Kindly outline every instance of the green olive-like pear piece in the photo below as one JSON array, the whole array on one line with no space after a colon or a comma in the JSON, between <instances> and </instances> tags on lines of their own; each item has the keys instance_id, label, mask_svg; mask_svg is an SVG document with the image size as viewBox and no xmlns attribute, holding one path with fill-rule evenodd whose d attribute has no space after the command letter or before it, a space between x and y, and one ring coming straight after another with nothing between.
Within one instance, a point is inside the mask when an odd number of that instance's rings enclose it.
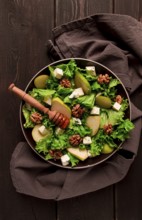
<instances>
[{"instance_id":1,"label":"green olive-like pear piece","mask_svg":"<svg viewBox=\"0 0 142 220\"><path fill-rule=\"evenodd\" d=\"M113 152L115 150L112 148L107 144L106 143L103 147L102 152L104 154L108 154Z\"/></svg>"},{"instance_id":2,"label":"green olive-like pear piece","mask_svg":"<svg viewBox=\"0 0 142 220\"><path fill-rule=\"evenodd\" d=\"M34 84L36 88L40 89L44 89L46 86L46 80L48 79L48 75L41 75L37 76L34 80Z\"/></svg>"},{"instance_id":3,"label":"green olive-like pear piece","mask_svg":"<svg viewBox=\"0 0 142 220\"><path fill-rule=\"evenodd\" d=\"M86 95L91 93L91 88L90 84L87 80L81 73L77 72L75 74L74 83L75 81L75 86L78 88L82 88L83 91Z\"/></svg>"},{"instance_id":4,"label":"green olive-like pear piece","mask_svg":"<svg viewBox=\"0 0 142 220\"><path fill-rule=\"evenodd\" d=\"M109 97L105 97L105 96L100 95L98 96L97 96L95 101L96 105L100 106L99 107L108 109L111 108L112 104L111 99Z\"/></svg>"}]
</instances>

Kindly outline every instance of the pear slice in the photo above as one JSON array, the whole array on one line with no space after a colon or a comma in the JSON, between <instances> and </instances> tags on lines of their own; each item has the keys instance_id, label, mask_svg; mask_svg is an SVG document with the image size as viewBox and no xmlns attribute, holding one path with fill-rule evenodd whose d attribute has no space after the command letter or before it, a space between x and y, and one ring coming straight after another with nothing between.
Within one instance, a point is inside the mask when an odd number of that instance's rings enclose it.
<instances>
[{"instance_id":1,"label":"pear slice","mask_svg":"<svg viewBox=\"0 0 142 220\"><path fill-rule=\"evenodd\" d=\"M68 118L70 119L71 117L71 110L60 98L56 97L52 99L51 110L53 110L63 114L64 115Z\"/></svg>"},{"instance_id":2,"label":"pear slice","mask_svg":"<svg viewBox=\"0 0 142 220\"><path fill-rule=\"evenodd\" d=\"M112 148L107 144L106 143L103 147L102 152L104 154L108 154L113 152L115 150Z\"/></svg>"},{"instance_id":3,"label":"pear slice","mask_svg":"<svg viewBox=\"0 0 142 220\"><path fill-rule=\"evenodd\" d=\"M39 132L39 128L43 125L39 124L37 126L36 124L32 130L32 136L34 141L37 142L38 142L42 139L49 136L51 134L51 130L49 129L46 130L48 131L43 134L45 135L43 135Z\"/></svg>"},{"instance_id":4,"label":"pear slice","mask_svg":"<svg viewBox=\"0 0 142 220\"><path fill-rule=\"evenodd\" d=\"M77 87L78 88L82 88L82 89L86 95L91 93L91 88L90 84L82 74L78 72L76 72L74 80L76 88Z\"/></svg>"},{"instance_id":5,"label":"pear slice","mask_svg":"<svg viewBox=\"0 0 142 220\"><path fill-rule=\"evenodd\" d=\"M82 161L86 160L88 157L88 151L85 149L74 148L70 147L72 148L67 148L68 152L72 154L74 156Z\"/></svg>"},{"instance_id":6,"label":"pear slice","mask_svg":"<svg viewBox=\"0 0 142 220\"><path fill-rule=\"evenodd\" d=\"M99 116L88 116L86 120L86 124L91 130L92 128L92 134L90 135L94 136L98 131L100 126L101 117Z\"/></svg>"},{"instance_id":7,"label":"pear slice","mask_svg":"<svg viewBox=\"0 0 142 220\"><path fill-rule=\"evenodd\" d=\"M48 79L48 75L41 75L37 76L34 80L34 84L36 88L40 89L44 89L46 86L46 80Z\"/></svg>"},{"instance_id":8,"label":"pear slice","mask_svg":"<svg viewBox=\"0 0 142 220\"><path fill-rule=\"evenodd\" d=\"M107 108L105 109L111 108L112 104L111 99L109 97L101 96L103 95L99 95L97 96L96 97L96 105L97 105L102 108Z\"/></svg>"}]
</instances>

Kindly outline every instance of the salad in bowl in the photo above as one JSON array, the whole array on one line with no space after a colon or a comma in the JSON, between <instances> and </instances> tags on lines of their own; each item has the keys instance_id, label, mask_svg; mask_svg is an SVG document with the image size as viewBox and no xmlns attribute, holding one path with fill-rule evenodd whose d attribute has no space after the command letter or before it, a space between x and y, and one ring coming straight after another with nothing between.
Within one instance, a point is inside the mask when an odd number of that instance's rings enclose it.
<instances>
[{"instance_id":1,"label":"salad in bowl","mask_svg":"<svg viewBox=\"0 0 142 220\"><path fill-rule=\"evenodd\" d=\"M29 94L51 110L61 113L69 118L70 122L67 128L63 129L56 125L49 119L47 115L34 108L24 101L21 103L20 116L22 129L27 141L34 151L43 159L57 166L66 168L77 169L85 168L99 164L106 160L122 147L122 143L130 136L130 131L135 127L131 121L131 109L129 97L126 89L121 81L111 70L99 63L90 60L78 58L66 59L55 62L45 67L34 76L27 86L26 91Z\"/></svg>"}]
</instances>

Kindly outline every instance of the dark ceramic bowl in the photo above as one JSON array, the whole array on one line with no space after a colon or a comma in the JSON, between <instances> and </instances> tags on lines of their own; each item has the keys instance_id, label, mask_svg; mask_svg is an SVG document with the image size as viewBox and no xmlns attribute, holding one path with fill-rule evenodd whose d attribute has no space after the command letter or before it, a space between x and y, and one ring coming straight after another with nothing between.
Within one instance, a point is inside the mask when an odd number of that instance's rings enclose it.
<instances>
[{"instance_id":1,"label":"dark ceramic bowl","mask_svg":"<svg viewBox=\"0 0 142 220\"><path fill-rule=\"evenodd\" d=\"M102 163L111 157L121 148L122 142L118 143L118 147L116 150L109 154L102 154L98 156L93 158L89 158L82 162L78 162L80 163L75 167L72 168L69 164L69 166L62 166L60 160L55 160L57 161L51 160L46 161L43 156L43 155L38 153L35 149L35 143L32 137L31 133L31 129L25 129L23 126L25 120L22 113L22 105L24 104L23 100L21 103L20 110L20 122L23 133L26 140L33 151L41 158L45 161L54 165L60 167L68 169L82 169L90 167L95 166ZM121 95L125 98L127 98L129 103L129 106L126 112L125 117L131 120L131 109L129 96L125 87L121 81L116 75L115 73L114 73L109 69L105 66L97 62L91 60L79 58L74 58L78 67L83 68L84 68L87 66L95 66L97 74L102 74L107 72L109 75L114 77L118 79L119 80L121 84L117 86L118 92ZM66 63L67 63L71 60L69 59L64 59L51 63L51 64L46 66L37 73L30 81L27 86L25 90L27 92L33 89L34 85L34 79L38 76L44 74L49 74L48 66L55 66L59 64Z\"/></svg>"}]
</instances>

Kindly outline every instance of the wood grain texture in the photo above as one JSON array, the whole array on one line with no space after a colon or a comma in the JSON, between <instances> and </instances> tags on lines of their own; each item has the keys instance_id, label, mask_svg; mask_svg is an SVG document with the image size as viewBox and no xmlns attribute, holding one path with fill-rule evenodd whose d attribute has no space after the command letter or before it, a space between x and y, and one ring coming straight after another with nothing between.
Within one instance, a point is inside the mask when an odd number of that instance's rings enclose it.
<instances>
[{"instance_id":1,"label":"wood grain texture","mask_svg":"<svg viewBox=\"0 0 142 220\"><path fill-rule=\"evenodd\" d=\"M28 1L24 0L7 0L3 1L0 1L0 35L1 39L0 48L0 99L3 107L0 110L0 120L1 124L0 128L1 142L0 165L0 220L6 220L10 219L17 220L31 220L40 219L39 216L35 218L29 198L16 193L11 181L9 165L12 153L18 142L24 140L20 126L19 117L19 110L20 100L9 92L8 89L9 84L14 81L19 86L24 89L31 77L40 69L47 64L48 61L46 53L46 42L51 36L51 30L54 24L54 6L52 0L42 1L44 0L32 0ZM48 212L48 217L46 214L46 220L56 219L55 204L46 201L46 212Z\"/></svg>"},{"instance_id":2,"label":"wood grain texture","mask_svg":"<svg viewBox=\"0 0 142 220\"><path fill-rule=\"evenodd\" d=\"M139 18L139 0L114 0L114 13L120 14L124 14L129 15L137 19Z\"/></svg>"},{"instance_id":3,"label":"wood grain texture","mask_svg":"<svg viewBox=\"0 0 142 220\"><path fill-rule=\"evenodd\" d=\"M142 187L141 168L141 159L142 151L141 144L140 144L137 156L127 176L125 179L118 184L117 183L116 192L116 215L118 220L127 220L125 219L134 220L136 219L141 220L142 218L141 206L142 202ZM141 143L142 141L142 137L140 142Z\"/></svg>"},{"instance_id":4,"label":"wood grain texture","mask_svg":"<svg viewBox=\"0 0 142 220\"><path fill-rule=\"evenodd\" d=\"M66 200L59 203L58 208L59 220L85 220L95 220L93 219L102 220L114 220L113 205L113 192L112 187L107 187L107 188L97 191L93 193L89 193L89 194L71 199Z\"/></svg>"},{"instance_id":5,"label":"wood grain texture","mask_svg":"<svg viewBox=\"0 0 142 220\"><path fill-rule=\"evenodd\" d=\"M64 23L69 22L73 20L80 19L87 16L98 13L104 13L102 12L108 13L112 12L112 8L113 8L112 4L112 0L93 0L95 1L89 0L72 0L68 1L64 0L56 0L56 23L55 21L56 26L60 25Z\"/></svg>"},{"instance_id":6,"label":"wood grain texture","mask_svg":"<svg viewBox=\"0 0 142 220\"><path fill-rule=\"evenodd\" d=\"M113 190L113 186L101 192L92 193L92 195L86 196L84 198L71 199L64 202L59 203L59 209L58 211L59 219L64 220L66 220L68 214L68 220L74 219L75 220L83 219L84 220L90 220L94 217L94 215L97 220L109 220L113 219L113 198L112 194ZM60 25L64 23L69 22L73 20L80 19L89 15L97 13L106 12L112 12L112 1L106 0L108 1L99 1L73 0L69 1L63 0L56 0L56 26ZM104 204L105 210L104 212L99 211L101 210L102 204Z\"/></svg>"},{"instance_id":7,"label":"wood grain texture","mask_svg":"<svg viewBox=\"0 0 142 220\"><path fill-rule=\"evenodd\" d=\"M119 183L115 185L115 191L116 205L115 209L116 211L115 216L116 214L116 219L121 220L125 220L127 219L132 220L136 219L141 220L142 218L141 206L142 202L142 196L141 198L142 192L142 178L140 177L141 157L142 153L141 144L140 144L137 156L129 172L125 179ZM115 13L126 14L138 19L141 20L142 14L142 5L141 1L137 0L125 1L115 0L115 5L114 9ZM131 100L138 108L142 110L142 102L139 101L142 99L142 86L133 96ZM142 142L142 138L141 137L140 143Z\"/></svg>"},{"instance_id":8,"label":"wood grain texture","mask_svg":"<svg viewBox=\"0 0 142 220\"><path fill-rule=\"evenodd\" d=\"M142 150L141 146L142 140L142 135L141 138L138 152L134 162L132 165L131 169L129 170L128 174L124 179L124 180L117 184L116 185L115 189L116 205L116 215L118 220L125 220L127 219L132 220L136 219L141 220L142 218L141 206L142 202L142 196L141 198L142 192L142 183L141 172ZM135 105L138 108L142 110L142 102L139 100L142 100L142 85L132 97L131 100Z\"/></svg>"},{"instance_id":9,"label":"wood grain texture","mask_svg":"<svg viewBox=\"0 0 142 220\"><path fill-rule=\"evenodd\" d=\"M19 121L19 110L20 100L12 94L7 91L9 84L14 81L20 88L24 89L32 76L49 62L47 55L46 42L52 35L51 31L53 27L70 21L82 18L97 13L111 13L111 12L123 14L127 14L139 19L142 17L142 0L64 0L5 0L0 2L0 90L0 98L2 107L0 109L0 133L1 137L0 160L0 220L60 220L117 220L142 220L141 206L142 202L141 158L142 152L140 145L138 154L126 178L115 186L115 194L114 191L114 186L108 187L99 191L76 198L63 201L57 205L55 201L42 200L18 194L13 187L10 175L9 165L12 153L17 143L24 140ZM134 103L142 110L142 87L133 98Z\"/></svg>"}]
</instances>

